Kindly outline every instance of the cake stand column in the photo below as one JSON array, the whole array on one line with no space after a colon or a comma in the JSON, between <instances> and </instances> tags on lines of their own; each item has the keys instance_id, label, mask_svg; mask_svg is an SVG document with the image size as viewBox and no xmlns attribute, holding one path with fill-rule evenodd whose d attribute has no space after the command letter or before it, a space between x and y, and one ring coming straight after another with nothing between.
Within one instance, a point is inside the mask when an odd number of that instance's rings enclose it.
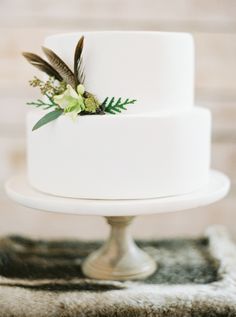
<instances>
[{"instance_id":1,"label":"cake stand column","mask_svg":"<svg viewBox=\"0 0 236 317\"><path fill-rule=\"evenodd\" d=\"M85 275L91 278L100 279L118 280L141 279L151 275L155 271L157 266L155 261L147 254L136 245L129 231L129 226L134 217L128 216L130 217L121 216L106 217L108 223L111 227L110 235L109 238L100 249L94 252L84 261L82 269Z\"/></svg>"}]
</instances>

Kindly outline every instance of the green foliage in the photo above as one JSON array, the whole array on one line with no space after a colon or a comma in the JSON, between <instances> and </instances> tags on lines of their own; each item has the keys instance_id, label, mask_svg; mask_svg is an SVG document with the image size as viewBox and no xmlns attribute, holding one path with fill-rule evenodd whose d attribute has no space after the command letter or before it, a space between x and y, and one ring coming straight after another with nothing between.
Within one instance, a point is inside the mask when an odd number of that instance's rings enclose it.
<instances>
[{"instance_id":1,"label":"green foliage","mask_svg":"<svg viewBox=\"0 0 236 317\"><path fill-rule=\"evenodd\" d=\"M33 131L34 131L50 122L56 119L63 114L63 109L57 109L53 111L48 113L39 120L34 126L32 130Z\"/></svg>"},{"instance_id":2,"label":"green foliage","mask_svg":"<svg viewBox=\"0 0 236 317\"><path fill-rule=\"evenodd\" d=\"M116 99L113 97L109 99L108 96L103 102L101 106L103 106L102 107L106 113L115 114L120 113L124 110L128 110L127 109L125 106L132 104L134 104L136 101L136 99L130 99L128 98L123 101L122 100L121 98Z\"/></svg>"},{"instance_id":3,"label":"green foliage","mask_svg":"<svg viewBox=\"0 0 236 317\"><path fill-rule=\"evenodd\" d=\"M42 80L35 76L34 77L33 79L29 81L31 87L38 87L43 95L46 95L48 98L49 96L51 97L55 95L63 93L66 89L66 82L64 81L59 81L57 80L53 77L47 77L49 78L45 81Z\"/></svg>"},{"instance_id":4,"label":"green foliage","mask_svg":"<svg viewBox=\"0 0 236 317\"><path fill-rule=\"evenodd\" d=\"M53 100L50 96L46 95L46 96L48 99L48 101L47 102L43 100L39 99L37 99L37 101L32 102L28 102L27 105L31 105L41 109L46 110L52 108L59 108L58 106Z\"/></svg>"}]
</instances>

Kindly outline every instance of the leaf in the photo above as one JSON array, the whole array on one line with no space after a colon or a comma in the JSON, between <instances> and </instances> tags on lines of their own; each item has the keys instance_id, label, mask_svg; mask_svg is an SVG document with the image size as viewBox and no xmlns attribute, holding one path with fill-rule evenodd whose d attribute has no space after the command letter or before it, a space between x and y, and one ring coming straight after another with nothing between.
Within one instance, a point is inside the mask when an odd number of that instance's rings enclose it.
<instances>
[{"instance_id":1,"label":"leaf","mask_svg":"<svg viewBox=\"0 0 236 317\"><path fill-rule=\"evenodd\" d=\"M39 108L46 110L50 108L54 108L58 105L55 104L49 103L47 103L39 99L37 101L29 102L25 103L28 105L31 105L36 107Z\"/></svg>"},{"instance_id":2,"label":"leaf","mask_svg":"<svg viewBox=\"0 0 236 317\"><path fill-rule=\"evenodd\" d=\"M33 131L34 131L50 122L56 119L63 114L63 110L61 109L57 109L53 111L48 113L39 120L34 126L32 130Z\"/></svg>"},{"instance_id":3,"label":"leaf","mask_svg":"<svg viewBox=\"0 0 236 317\"><path fill-rule=\"evenodd\" d=\"M74 88L76 87L74 75L72 71L70 69L61 58L48 48L44 47L42 47L43 50L48 59L51 64L56 70L60 75L64 81L68 84L69 84Z\"/></svg>"},{"instance_id":4,"label":"leaf","mask_svg":"<svg viewBox=\"0 0 236 317\"><path fill-rule=\"evenodd\" d=\"M26 59L29 63L37 68L41 71L45 72L47 75L51 76L60 81L62 81L62 78L58 72L46 61L39 56L33 53L27 52L23 52L22 54Z\"/></svg>"},{"instance_id":5,"label":"leaf","mask_svg":"<svg viewBox=\"0 0 236 317\"><path fill-rule=\"evenodd\" d=\"M130 104L134 104L136 101L135 99L131 99L127 98L123 103L121 98L118 98L116 101L114 97L113 97L109 99L107 96L106 98L101 105L103 107L104 111L111 114L115 114L120 113L124 110L128 110L127 109L125 106Z\"/></svg>"},{"instance_id":6,"label":"leaf","mask_svg":"<svg viewBox=\"0 0 236 317\"><path fill-rule=\"evenodd\" d=\"M84 82L84 73L82 69L82 55L84 40L84 36L82 36L78 42L76 46L76 47L74 55L74 72L75 84L76 86Z\"/></svg>"},{"instance_id":7,"label":"leaf","mask_svg":"<svg viewBox=\"0 0 236 317\"><path fill-rule=\"evenodd\" d=\"M30 102L25 103L28 105L31 105L36 107L39 108L46 110L52 108L56 109L54 108L60 109L60 108L54 101L52 97L51 98L48 94L44 95L48 98L48 102L43 101L45 100L37 99L36 101Z\"/></svg>"}]
</instances>

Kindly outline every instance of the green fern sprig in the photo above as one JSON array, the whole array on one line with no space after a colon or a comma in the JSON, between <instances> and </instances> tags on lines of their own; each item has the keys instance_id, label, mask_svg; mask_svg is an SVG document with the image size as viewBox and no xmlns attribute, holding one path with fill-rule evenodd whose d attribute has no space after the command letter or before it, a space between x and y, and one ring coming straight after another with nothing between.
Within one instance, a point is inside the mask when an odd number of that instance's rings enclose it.
<instances>
[{"instance_id":1,"label":"green fern sprig","mask_svg":"<svg viewBox=\"0 0 236 317\"><path fill-rule=\"evenodd\" d=\"M134 99L131 99L127 98L123 102L121 98L115 99L115 97L110 98L109 100L108 96L103 102L101 106L106 113L115 114L120 113L124 110L128 110L127 109L125 106L132 104L133 104L138 100Z\"/></svg>"},{"instance_id":2,"label":"green fern sprig","mask_svg":"<svg viewBox=\"0 0 236 317\"><path fill-rule=\"evenodd\" d=\"M46 102L40 99L38 99L35 101L31 102L27 102L27 105L32 105L38 108L40 108L44 110L46 110L52 108L59 108L58 106L49 95L46 94L46 96L48 100L48 102Z\"/></svg>"},{"instance_id":3,"label":"green fern sprig","mask_svg":"<svg viewBox=\"0 0 236 317\"><path fill-rule=\"evenodd\" d=\"M55 107L51 104L45 103L45 102L39 99L37 101L33 102L27 102L27 105L32 105L38 108L40 107L44 110L46 110L52 107Z\"/></svg>"}]
</instances>

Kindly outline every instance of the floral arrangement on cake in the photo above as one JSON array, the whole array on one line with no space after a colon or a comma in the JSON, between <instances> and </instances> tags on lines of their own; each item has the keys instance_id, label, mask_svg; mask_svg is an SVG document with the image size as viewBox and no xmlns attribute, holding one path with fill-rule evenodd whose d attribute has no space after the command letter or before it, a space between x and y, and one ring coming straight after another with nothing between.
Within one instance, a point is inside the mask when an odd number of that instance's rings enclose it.
<instances>
[{"instance_id":1,"label":"floral arrangement on cake","mask_svg":"<svg viewBox=\"0 0 236 317\"><path fill-rule=\"evenodd\" d=\"M120 113L124 110L127 110L126 106L135 103L135 99L126 98L126 99L111 97L106 97L101 103L95 95L88 91L84 85L85 77L85 72L83 64L83 58L82 54L84 45L84 36L82 36L76 46L74 54L74 67L73 72L60 57L48 48L42 47L43 51L48 59L48 62L39 56L33 53L27 52L22 53L29 63L31 64L48 75L47 80L42 80L35 76L30 82L30 86L39 88L43 97L42 99L27 103L28 104L44 110L51 110L34 125L33 130L35 130L63 115L68 115L74 120L79 116L85 115L114 114Z\"/></svg>"}]
</instances>

